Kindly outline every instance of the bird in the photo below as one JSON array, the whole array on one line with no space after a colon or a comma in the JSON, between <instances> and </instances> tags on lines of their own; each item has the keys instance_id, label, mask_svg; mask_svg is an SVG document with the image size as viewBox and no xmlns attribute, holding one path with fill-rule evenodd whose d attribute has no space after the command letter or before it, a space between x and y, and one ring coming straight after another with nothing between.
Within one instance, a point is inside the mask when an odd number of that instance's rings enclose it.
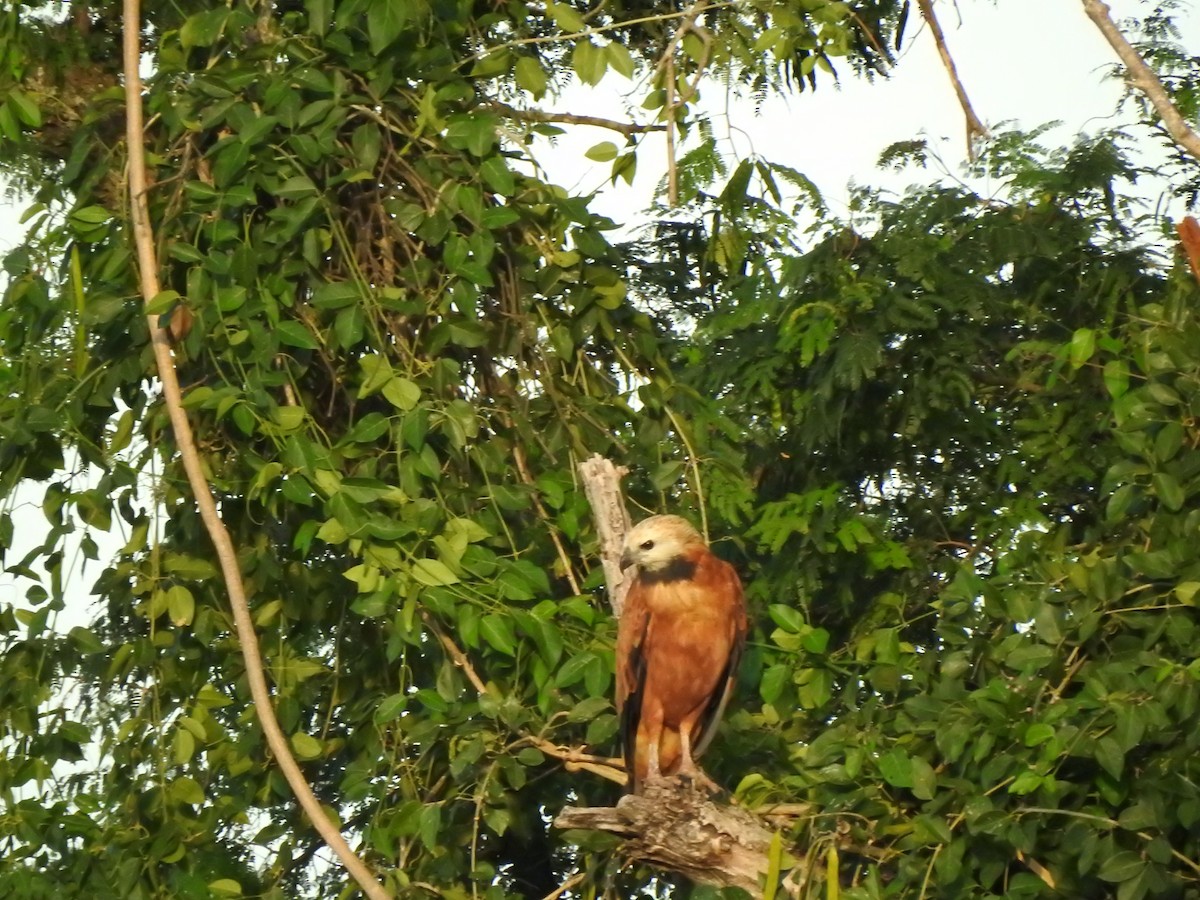
<instances>
[{"instance_id":1,"label":"bird","mask_svg":"<svg viewBox=\"0 0 1200 900\"><path fill-rule=\"evenodd\" d=\"M619 616L616 655L616 705L620 720L628 793L641 793L647 781L679 774L712 792L720 790L695 763L710 742L735 685L737 669L748 628L741 582L734 568L714 555L701 535L686 519L675 515L656 515L639 522L625 536L621 561L622 571L634 566L635 574Z\"/></svg>"}]
</instances>

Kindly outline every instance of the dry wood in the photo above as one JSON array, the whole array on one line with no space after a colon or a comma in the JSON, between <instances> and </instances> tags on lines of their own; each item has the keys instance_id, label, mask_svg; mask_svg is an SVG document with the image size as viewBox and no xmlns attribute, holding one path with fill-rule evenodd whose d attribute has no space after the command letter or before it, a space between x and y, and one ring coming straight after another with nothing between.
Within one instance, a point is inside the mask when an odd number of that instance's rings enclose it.
<instances>
[{"instance_id":1,"label":"dry wood","mask_svg":"<svg viewBox=\"0 0 1200 900\"><path fill-rule=\"evenodd\" d=\"M599 551L609 595L610 604L616 617L620 615L630 582L624 575L620 565L624 536L631 526L621 493L620 481L629 470L613 464L610 460L595 454L577 466L587 498L592 509L600 544Z\"/></svg>"},{"instance_id":2,"label":"dry wood","mask_svg":"<svg viewBox=\"0 0 1200 900\"><path fill-rule=\"evenodd\" d=\"M738 887L760 897L770 868L770 849L774 831L744 809L713 802L706 793L680 778L648 781L642 794L624 796L615 807L583 808L565 807L553 823L561 829L584 829L604 831L626 839L621 851L631 860L646 863L684 875L696 883L724 887ZM789 874L782 888L787 891L806 880L803 863Z\"/></svg>"},{"instance_id":3,"label":"dry wood","mask_svg":"<svg viewBox=\"0 0 1200 900\"><path fill-rule=\"evenodd\" d=\"M332 849L366 895L374 900L387 900L390 896L327 816L300 769L275 716L257 637L249 608L233 542L218 513L212 491L206 479L190 425L184 409L168 331L161 326L159 315L148 315L148 324L165 404L184 468L203 523L214 545L226 585L255 710L271 753L305 813L326 844ZM159 294L158 265L148 207L140 72L140 0L123 0L123 52L131 214L137 252L141 291L147 305Z\"/></svg>"}]
</instances>

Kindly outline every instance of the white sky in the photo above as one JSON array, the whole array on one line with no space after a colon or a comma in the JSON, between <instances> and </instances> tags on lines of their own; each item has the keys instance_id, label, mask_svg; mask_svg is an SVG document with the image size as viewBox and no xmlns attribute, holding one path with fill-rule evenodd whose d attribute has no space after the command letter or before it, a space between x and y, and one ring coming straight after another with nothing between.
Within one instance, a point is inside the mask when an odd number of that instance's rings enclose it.
<instances>
[{"instance_id":1,"label":"white sky","mask_svg":"<svg viewBox=\"0 0 1200 900\"><path fill-rule=\"evenodd\" d=\"M925 137L951 167L966 159L965 120L932 38L913 4L898 66L888 80L857 81L843 65L841 86L821 79L816 90L766 103L757 117L750 102L725 99L716 85L703 87L703 100L720 136L728 135L738 155L753 153L802 171L821 189L835 214L845 206L848 182L901 188L915 179L913 172L883 173L874 168L881 150L898 141ZM1097 132L1120 121L1112 117L1124 90L1121 82L1106 76L1117 57L1075 0L965 0L957 6L942 2L935 6L959 74L977 115L989 126L1012 121L1025 130L1058 119L1064 124L1046 139L1067 144L1077 132ZM571 132L559 138L553 151L537 150L539 160L563 186L602 191L593 207L621 223L646 206L665 171L665 139L656 134L645 138L634 185L607 187L607 164L591 163L582 156L591 145L609 139L621 146L624 138L604 129L569 126ZM625 106L617 92L633 90L633 84L611 74L596 88L579 87L545 109L622 119ZM1115 21L1148 8L1136 0L1111 0ZM1180 22L1182 34L1200 36L1200 12L1194 4Z\"/></svg>"},{"instance_id":2,"label":"white sky","mask_svg":"<svg viewBox=\"0 0 1200 900\"><path fill-rule=\"evenodd\" d=\"M718 86L705 87L704 101L720 136L730 136L729 147L741 155L750 152L800 170L817 184L836 214L844 208L849 181L900 188L913 179L911 171L891 176L874 169L880 151L894 142L924 135L951 166L965 158L965 128L962 113L927 29L913 6L900 62L890 80L855 81L847 70L840 88L825 79L815 91L767 103L756 117L752 103L722 98ZM1106 128L1123 90L1119 82L1103 77L1117 58L1075 0L963 0L957 9L944 1L937 6L950 50L977 114L990 126L1010 119L1027 129L1051 120L1064 121L1054 138L1066 144L1076 132ZM601 140L623 141L604 129L571 126L553 147L535 150L553 179L571 189L601 191L593 208L627 224L648 206L665 169L665 142L659 134L645 137L634 186L608 186L608 164L585 160L584 151ZM622 93L636 90L634 85L611 73L597 89L574 88L561 98L541 105L548 110L626 118ZM84 576L73 579L70 592L83 601L57 623L63 629L88 618L86 593L99 570L93 565ZM17 244L19 206L0 206L0 251ZM13 577L0 572L0 602L14 601L24 590ZM1135 0L1112 0L1111 5L1116 20L1148 8ZM1182 34L1200 36L1200 15L1194 5L1181 23ZM27 534L42 532L41 513L33 510ZM37 491L26 490L22 499L38 505ZM9 563L17 561L20 548L8 555Z\"/></svg>"}]
</instances>

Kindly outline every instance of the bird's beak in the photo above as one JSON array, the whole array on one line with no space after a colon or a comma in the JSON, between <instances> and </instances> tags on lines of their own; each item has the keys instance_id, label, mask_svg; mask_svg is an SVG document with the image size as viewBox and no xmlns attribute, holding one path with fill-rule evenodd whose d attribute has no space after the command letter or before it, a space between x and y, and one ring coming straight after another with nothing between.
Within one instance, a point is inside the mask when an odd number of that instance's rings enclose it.
<instances>
[{"instance_id":1,"label":"bird's beak","mask_svg":"<svg viewBox=\"0 0 1200 900\"><path fill-rule=\"evenodd\" d=\"M620 559L620 566L622 570L629 568L634 564L633 556L629 550L624 550Z\"/></svg>"}]
</instances>

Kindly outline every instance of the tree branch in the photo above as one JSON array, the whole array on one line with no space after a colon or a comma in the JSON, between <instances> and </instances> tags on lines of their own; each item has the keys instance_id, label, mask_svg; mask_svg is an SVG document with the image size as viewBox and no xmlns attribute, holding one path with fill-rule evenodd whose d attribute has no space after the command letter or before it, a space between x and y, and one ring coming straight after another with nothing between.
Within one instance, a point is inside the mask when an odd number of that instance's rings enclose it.
<instances>
[{"instance_id":1,"label":"tree branch","mask_svg":"<svg viewBox=\"0 0 1200 900\"><path fill-rule=\"evenodd\" d=\"M918 5L923 17L929 25L940 57L950 79L965 116L968 158L975 160L975 138L987 138L990 133L975 112L957 72L956 66L946 44L945 37L932 6L932 0L918 0Z\"/></svg>"},{"instance_id":2,"label":"tree branch","mask_svg":"<svg viewBox=\"0 0 1200 900\"><path fill-rule=\"evenodd\" d=\"M558 113L532 109L520 109L498 101L487 104L488 108L507 117L523 121L585 125L609 129L629 137L636 134L666 130L666 126L657 124L648 125L617 121L601 117L581 114Z\"/></svg>"},{"instance_id":3,"label":"tree branch","mask_svg":"<svg viewBox=\"0 0 1200 900\"><path fill-rule=\"evenodd\" d=\"M327 816L297 764L274 713L253 621L251 616L233 542L218 513L183 405L168 332L162 325L162 316L148 314L148 324L163 396L183 465L203 522L214 545L228 593L256 715L279 768L315 829L371 900L388 900L389 895ZM147 305L159 294L158 265L148 207L141 80L139 71L141 34L139 0L123 0L123 57L127 113L126 117L132 228L137 249L141 291Z\"/></svg>"},{"instance_id":4,"label":"tree branch","mask_svg":"<svg viewBox=\"0 0 1200 900\"><path fill-rule=\"evenodd\" d=\"M1129 83L1145 95L1159 116L1165 129L1176 144L1194 157L1200 160L1200 137L1187 123L1171 99L1160 80L1111 19L1109 7L1101 0L1083 0L1084 10L1116 52L1126 69Z\"/></svg>"}]
</instances>

